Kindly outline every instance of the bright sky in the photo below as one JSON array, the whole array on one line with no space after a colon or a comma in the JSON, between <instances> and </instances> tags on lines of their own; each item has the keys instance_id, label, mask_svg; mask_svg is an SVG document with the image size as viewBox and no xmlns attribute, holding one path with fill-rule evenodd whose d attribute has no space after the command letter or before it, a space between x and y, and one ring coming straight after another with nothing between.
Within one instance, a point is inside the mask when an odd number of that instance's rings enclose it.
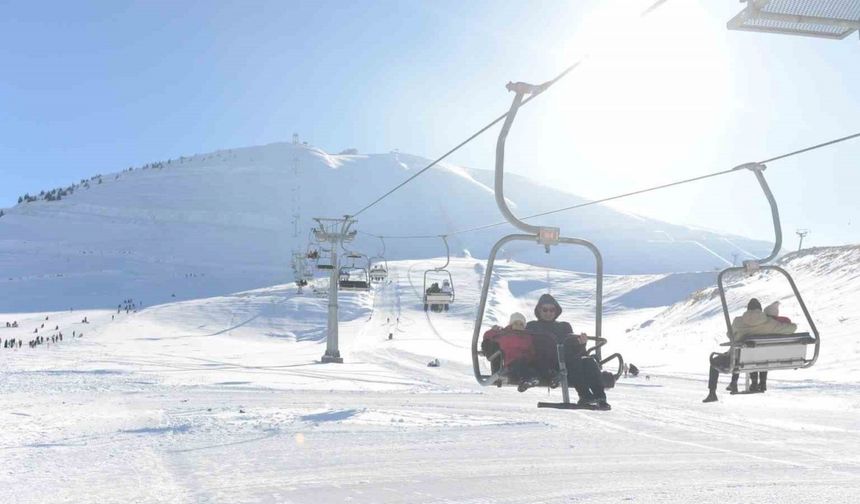
<instances>
[{"instance_id":1,"label":"bright sky","mask_svg":"<svg viewBox=\"0 0 860 504\"><path fill-rule=\"evenodd\" d=\"M354 147L365 153L399 150L431 158L449 149L506 109L511 97L503 88L508 79L541 83L582 55L591 55L580 68L522 111L509 138L509 168L586 197L597 198L766 158L860 130L860 43L856 34L839 41L726 31L724 23L743 7L735 0L671 0L642 22L634 18L646 0L513 1L489 0L378 1L110 2L58 2L4 1L0 6L0 206L11 206L19 195L68 184L91 175L195 153L289 140L293 131L329 152ZM767 174L778 200L789 247L796 243L795 228L811 228L808 245L860 243L860 142L856 141L772 164ZM617 203L620 209L671 221L771 240L768 209L752 174L740 173ZM450 159L471 167L492 169L495 130ZM369 202L379 188L367 188ZM392 211L383 204L372 211Z\"/></svg>"}]
</instances>

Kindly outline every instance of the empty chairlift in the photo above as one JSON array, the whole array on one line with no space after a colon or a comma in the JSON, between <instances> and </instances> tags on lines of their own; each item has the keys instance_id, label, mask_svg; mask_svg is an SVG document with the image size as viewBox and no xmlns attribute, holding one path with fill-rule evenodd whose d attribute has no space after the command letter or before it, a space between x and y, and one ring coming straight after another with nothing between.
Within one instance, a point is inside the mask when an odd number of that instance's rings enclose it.
<instances>
[{"instance_id":1,"label":"empty chairlift","mask_svg":"<svg viewBox=\"0 0 860 504\"><path fill-rule=\"evenodd\" d=\"M366 255L348 251L344 258L344 262L349 264L344 266L339 269L339 289L343 291L365 291L370 289L370 282L368 270L369 261ZM358 259L363 259L366 264L365 266L355 264Z\"/></svg>"}]
</instances>

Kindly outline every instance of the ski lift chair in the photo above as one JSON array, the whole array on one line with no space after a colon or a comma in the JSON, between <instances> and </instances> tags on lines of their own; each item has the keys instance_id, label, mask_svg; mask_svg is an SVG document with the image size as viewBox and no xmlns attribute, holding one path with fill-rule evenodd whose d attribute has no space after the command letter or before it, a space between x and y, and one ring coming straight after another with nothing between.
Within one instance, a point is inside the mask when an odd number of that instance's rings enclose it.
<instances>
[{"instance_id":1,"label":"ski lift chair","mask_svg":"<svg viewBox=\"0 0 860 504\"><path fill-rule=\"evenodd\" d=\"M355 259L366 258L366 256L353 252L348 252L346 256L350 261L350 265L340 268L339 273L339 289L345 291L364 291L369 290L370 286L368 271L367 267L355 266Z\"/></svg>"},{"instance_id":2,"label":"ski lift chair","mask_svg":"<svg viewBox=\"0 0 860 504\"><path fill-rule=\"evenodd\" d=\"M332 252L328 249L324 249L320 248L318 252L318 256L316 262L316 266L318 270L333 270L334 266L332 260Z\"/></svg>"},{"instance_id":3,"label":"ski lift chair","mask_svg":"<svg viewBox=\"0 0 860 504\"><path fill-rule=\"evenodd\" d=\"M423 297L424 311L432 310L435 311L448 311L455 298L455 294L453 290L452 278L450 272L446 270L435 270L427 270L424 275L424 293ZM428 292L428 275L433 273L444 273L448 278L449 285L451 285L451 289L447 291L432 292ZM430 283L431 287L433 282Z\"/></svg>"},{"instance_id":4,"label":"ski lift chair","mask_svg":"<svg viewBox=\"0 0 860 504\"><path fill-rule=\"evenodd\" d=\"M754 173L770 206L775 236L774 246L769 256L761 259L745 261L743 266L726 268L718 274L717 284L728 335L730 341L721 345L729 348L729 358L726 365L716 367L722 373L743 373L806 368L813 366L818 359L820 348L820 335L795 282L789 273L780 266L765 264L777 256L782 246L782 235L780 218L776 201L763 174L766 167L756 162L738 166L735 170L748 169ZM801 332L790 334L768 334L739 337L733 333L730 313L726 297L724 282L725 275L741 273L751 275L763 270L777 272L787 280L800 306L811 332ZM812 356L808 357L810 346L812 350ZM713 352L712 358L719 353Z\"/></svg>"},{"instance_id":5,"label":"ski lift chair","mask_svg":"<svg viewBox=\"0 0 860 504\"><path fill-rule=\"evenodd\" d=\"M485 334L479 354L485 357L490 364L491 374L487 379L489 383L498 387L519 385L518 378L508 365L503 351L487 339ZM544 387L555 388L560 385L560 370L565 366L563 344L559 345L553 337L545 334L526 331L518 331L525 337L531 338L535 346L546 348L551 347L553 355L552 362L546 362L546 367L556 374L556 379L541 376L538 386ZM624 363L623 358L619 353L615 353L601 360L601 367L613 360L617 360L617 369L613 372L601 370L601 377L604 387L608 389L613 388L617 380L623 372ZM607 338L588 336L587 341L591 342L591 346L587 347L585 355L594 356L607 342ZM537 353L547 354L547 351Z\"/></svg>"},{"instance_id":6,"label":"ski lift chair","mask_svg":"<svg viewBox=\"0 0 860 504\"><path fill-rule=\"evenodd\" d=\"M860 0L744 0L747 6L726 24L729 30L737 30L805 36L829 39L843 39L860 29Z\"/></svg>"},{"instance_id":7,"label":"ski lift chair","mask_svg":"<svg viewBox=\"0 0 860 504\"><path fill-rule=\"evenodd\" d=\"M377 266L372 267L370 273L370 278L371 282L384 282L387 278L387 269L380 265L375 265Z\"/></svg>"},{"instance_id":8,"label":"ski lift chair","mask_svg":"<svg viewBox=\"0 0 860 504\"><path fill-rule=\"evenodd\" d=\"M534 86L523 83L509 83L507 89L516 93L497 141L495 161L495 199L499 209L508 222L526 233L508 235L500 239L493 247L488 257L472 338L472 360L475 379L483 386L499 386L512 385L503 357L496 354L486 355L480 346L481 331L491 283L494 264L499 251L506 245L515 241L533 242L543 247L548 254L553 246L568 245L586 247L595 257L596 281L595 308L595 326L594 335L587 338L595 344L586 351L602 366L613 360L619 361L616 373L601 372L602 376L611 375L613 379L608 381L604 377L604 385L612 386L623 370L623 359L618 352L603 359L601 349L608 342L602 335L603 281L603 260L599 249L591 242L577 238L561 237L559 228L530 225L517 218L508 206L504 196L504 159L506 138L525 94L536 94L543 91L544 86ZM562 403L539 402L537 406L563 409L580 409L579 405L570 402L567 369L564 357L564 341L551 341L556 347L558 372L557 379L562 390ZM485 375L481 365L481 356L490 361L491 373Z\"/></svg>"},{"instance_id":9,"label":"ski lift chair","mask_svg":"<svg viewBox=\"0 0 860 504\"><path fill-rule=\"evenodd\" d=\"M378 255L373 257L369 261L372 266L371 268L370 275L371 281L378 282L384 282L388 276L388 264L385 258L386 246L385 247L384 237L380 236L379 238L382 244L382 250Z\"/></svg>"},{"instance_id":10,"label":"ski lift chair","mask_svg":"<svg viewBox=\"0 0 860 504\"><path fill-rule=\"evenodd\" d=\"M453 278L450 272L446 269L450 263L450 250L446 236L440 236L445 244L446 252L446 262L443 266L427 270L424 274L423 289L423 303L425 313L429 310L436 311L448 311L450 306L454 302L455 296ZM442 275L443 280L443 284L447 284L447 289L440 289L439 291L429 292L428 281L428 275ZM435 282L431 281L430 286Z\"/></svg>"}]
</instances>

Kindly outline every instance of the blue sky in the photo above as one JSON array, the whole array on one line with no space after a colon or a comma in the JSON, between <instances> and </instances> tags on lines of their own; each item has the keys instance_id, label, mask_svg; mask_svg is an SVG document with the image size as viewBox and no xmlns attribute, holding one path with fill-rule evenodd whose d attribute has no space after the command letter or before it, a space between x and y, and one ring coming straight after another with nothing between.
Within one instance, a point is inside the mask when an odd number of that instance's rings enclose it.
<instances>
[{"instance_id":1,"label":"blue sky","mask_svg":"<svg viewBox=\"0 0 860 504\"><path fill-rule=\"evenodd\" d=\"M843 42L726 31L724 23L742 7L734 0L671 0L642 22L627 20L645 1L437 1L429 2L260 1L242 2L0 2L0 206L11 206L20 194L65 185L91 175L195 153L288 140L294 131L313 144L332 152L353 146L364 152L403 151L431 158L442 153L507 108L510 98L503 86L509 80L543 81L583 54L591 55L585 64L522 113L510 138L510 169L592 198L723 169L860 130L860 43L856 34ZM787 234L800 227L812 229L808 244L860 243L860 140L839 147L771 165L767 173L779 200ZM771 239L767 210L751 174L740 174L622 202L617 208L680 223ZM477 168L492 168L494 137L492 133L455 155L451 161ZM378 195L368 188L368 201Z\"/></svg>"}]
</instances>

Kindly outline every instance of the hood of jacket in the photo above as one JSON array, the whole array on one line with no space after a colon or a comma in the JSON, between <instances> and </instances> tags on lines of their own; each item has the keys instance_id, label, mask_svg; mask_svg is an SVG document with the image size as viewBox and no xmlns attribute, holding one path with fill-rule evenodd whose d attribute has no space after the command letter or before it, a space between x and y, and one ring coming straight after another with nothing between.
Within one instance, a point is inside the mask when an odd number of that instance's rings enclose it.
<instances>
[{"instance_id":1,"label":"hood of jacket","mask_svg":"<svg viewBox=\"0 0 860 504\"><path fill-rule=\"evenodd\" d=\"M779 316L779 301L774 301L763 309L764 314L773 317Z\"/></svg>"},{"instance_id":2,"label":"hood of jacket","mask_svg":"<svg viewBox=\"0 0 860 504\"><path fill-rule=\"evenodd\" d=\"M542 294L534 308L534 313L537 320L541 320L538 309L540 305L547 304L551 304L555 306L556 310L555 317L551 320L555 321L562 313L562 307L551 294Z\"/></svg>"}]
</instances>

